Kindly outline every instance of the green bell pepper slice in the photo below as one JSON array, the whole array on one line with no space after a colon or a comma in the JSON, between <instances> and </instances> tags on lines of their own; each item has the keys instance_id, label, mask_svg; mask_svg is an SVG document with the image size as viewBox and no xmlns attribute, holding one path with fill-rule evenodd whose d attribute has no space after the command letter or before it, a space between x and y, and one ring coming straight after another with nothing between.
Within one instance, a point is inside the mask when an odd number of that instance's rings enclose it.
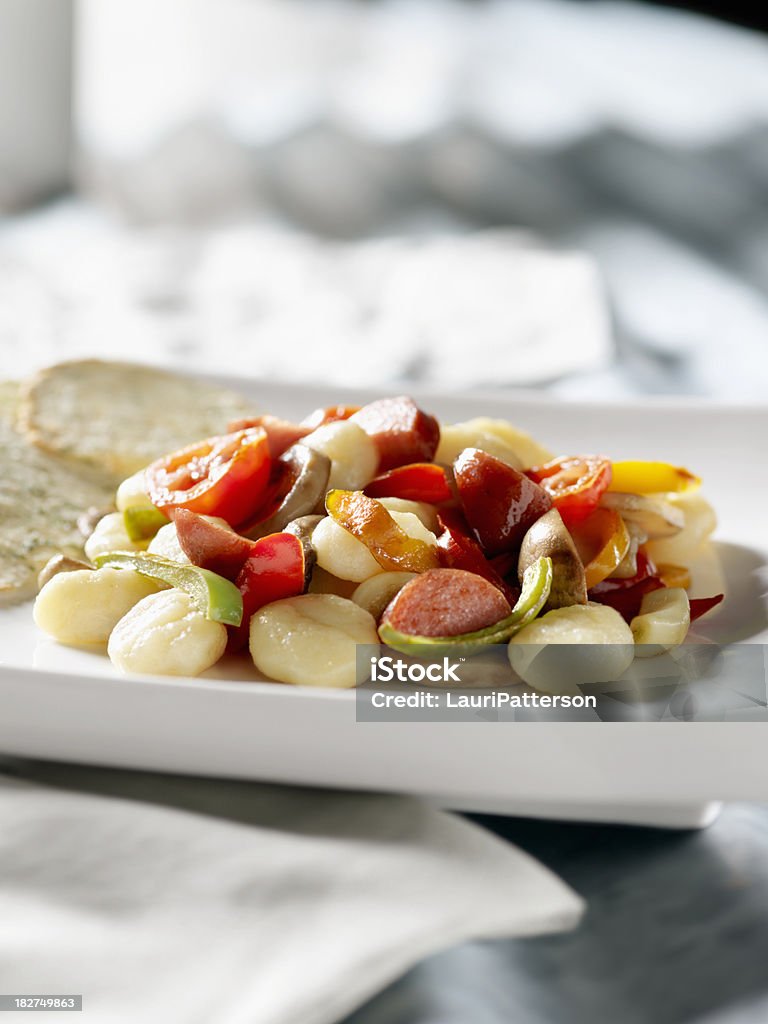
<instances>
[{"instance_id":1,"label":"green bell pepper slice","mask_svg":"<svg viewBox=\"0 0 768 1024\"><path fill-rule=\"evenodd\" d=\"M123 511L123 518L126 531L131 541L139 541L148 540L154 537L162 526L166 525L171 521L160 509L144 507L129 507Z\"/></svg>"},{"instance_id":2,"label":"green bell pepper slice","mask_svg":"<svg viewBox=\"0 0 768 1024\"><path fill-rule=\"evenodd\" d=\"M146 552L128 552L114 551L99 555L93 560L97 568L128 569L182 590L191 597L196 607L210 620L233 626L240 626L243 615L243 604L241 592L232 582L213 572L194 565L189 565Z\"/></svg>"}]
</instances>

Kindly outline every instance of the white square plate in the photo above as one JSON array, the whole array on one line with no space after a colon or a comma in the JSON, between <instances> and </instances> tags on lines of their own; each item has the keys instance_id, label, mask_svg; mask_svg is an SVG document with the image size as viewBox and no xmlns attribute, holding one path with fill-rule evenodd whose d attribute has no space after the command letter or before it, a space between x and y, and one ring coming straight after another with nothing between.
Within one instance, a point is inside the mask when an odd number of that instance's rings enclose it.
<instances>
[{"instance_id":1,"label":"white square plate","mask_svg":"<svg viewBox=\"0 0 768 1024\"><path fill-rule=\"evenodd\" d=\"M356 722L354 692L285 686L257 680L247 660L223 662L200 679L127 678L114 671L104 655L55 645L35 630L29 604L0 612L0 750L8 754L123 767L348 788L414 793L461 808L558 817L694 826L710 818L716 800L768 799L768 726L764 721L542 722ZM763 449L768 433L768 407L732 407L679 399L608 404L569 403L546 396L507 393L451 395L410 390L416 399L447 423L482 415L511 419L557 451L603 451L616 458L658 458L688 466L704 477L705 492L719 512L718 549L727 591L726 605L698 631L716 640L764 643L768 637L766 593L768 487ZM318 406L379 397L378 393L224 380L252 397L259 408L296 419Z\"/></svg>"}]
</instances>

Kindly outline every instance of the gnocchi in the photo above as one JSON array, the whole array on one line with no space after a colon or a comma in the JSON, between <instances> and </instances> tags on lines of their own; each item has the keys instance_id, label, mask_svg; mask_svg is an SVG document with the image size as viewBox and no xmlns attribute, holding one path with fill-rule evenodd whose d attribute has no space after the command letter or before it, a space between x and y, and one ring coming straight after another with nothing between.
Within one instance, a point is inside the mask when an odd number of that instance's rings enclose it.
<instances>
[{"instance_id":1,"label":"gnocchi","mask_svg":"<svg viewBox=\"0 0 768 1024\"><path fill-rule=\"evenodd\" d=\"M716 525L711 507L693 490L700 480L686 469L661 462L611 462L608 456L568 454L581 449L576 437L558 457L506 420L481 417L445 425L405 394L357 405L329 404L296 423L267 414L231 421L223 414L214 419L222 433L166 454L134 473L155 451L133 458L111 504L107 493L89 495L83 512L75 491L51 516L55 544L40 541L36 516L27 524L21 502L17 540L0 559L0 595L22 592L49 554L64 551L41 569L34 615L38 626L63 643L102 643L120 671L195 676L227 652L237 654L249 639L250 656L259 671L280 682L341 687L355 686L355 645L385 640L406 655L456 642L468 651L513 638L504 661L533 687L555 693L620 676L632 659L681 643L693 618L713 610L724 597L724 584L701 566L715 550L702 544ZM662 585L642 605L629 628L618 613L637 613L641 592ZM118 438L121 424L106 420L97 429Z\"/></svg>"},{"instance_id":2,"label":"gnocchi","mask_svg":"<svg viewBox=\"0 0 768 1024\"><path fill-rule=\"evenodd\" d=\"M631 631L619 613L608 606L591 603L555 609L535 620L514 636L508 645L508 658L513 669L528 685L547 693L571 693L580 684L615 680L630 666L634 657L634 639Z\"/></svg>"},{"instance_id":3,"label":"gnocchi","mask_svg":"<svg viewBox=\"0 0 768 1024\"><path fill-rule=\"evenodd\" d=\"M318 428L304 438L301 443L326 456L332 461L328 485L329 489L337 488L351 490L361 489L372 480L376 473L379 461L378 451L374 443L361 427L347 419L326 424Z\"/></svg>"},{"instance_id":4,"label":"gnocchi","mask_svg":"<svg viewBox=\"0 0 768 1024\"><path fill-rule=\"evenodd\" d=\"M651 592L643 596L639 614L632 619L630 626L636 646L636 657L652 657L670 650L682 644L688 632L690 624L690 603L686 591L678 587L666 587Z\"/></svg>"},{"instance_id":5,"label":"gnocchi","mask_svg":"<svg viewBox=\"0 0 768 1024\"><path fill-rule=\"evenodd\" d=\"M147 549L147 541L132 541L125 528L122 512L106 514L98 521L92 533L85 542L84 550L87 557L91 562L99 555L112 551L139 551Z\"/></svg>"},{"instance_id":6,"label":"gnocchi","mask_svg":"<svg viewBox=\"0 0 768 1024\"><path fill-rule=\"evenodd\" d=\"M117 623L111 633L108 643L108 654L113 664L121 671L179 676L196 676L217 662L224 652L227 642L227 630L222 624L208 619L197 608L188 594L175 587L145 597L127 612Z\"/></svg>"},{"instance_id":7,"label":"gnocchi","mask_svg":"<svg viewBox=\"0 0 768 1024\"><path fill-rule=\"evenodd\" d=\"M419 519L426 529L433 534L437 533L439 528L437 511L435 507L425 502L419 502L401 498L386 497L376 499L390 512L404 512L411 513Z\"/></svg>"},{"instance_id":8,"label":"gnocchi","mask_svg":"<svg viewBox=\"0 0 768 1024\"><path fill-rule=\"evenodd\" d=\"M250 651L256 668L267 676L280 682L339 688L350 688L356 686L356 644L379 645L375 621L369 613L351 601L332 595L309 594L274 602L264 607L252 617L250 627Z\"/></svg>"},{"instance_id":9,"label":"gnocchi","mask_svg":"<svg viewBox=\"0 0 768 1024\"><path fill-rule=\"evenodd\" d=\"M668 563L685 565L695 557L702 545L713 532L717 524L716 515L710 503L698 493L679 493L665 496L665 500L682 513L683 523L682 529L674 536L649 541L647 547L648 554L657 564Z\"/></svg>"},{"instance_id":10,"label":"gnocchi","mask_svg":"<svg viewBox=\"0 0 768 1024\"><path fill-rule=\"evenodd\" d=\"M330 517L324 517L312 533L312 544L317 556L317 562L320 567L339 579L360 582L384 571L366 545ZM390 511L392 518L407 535L436 547L437 543L435 535L425 527L421 520L412 512Z\"/></svg>"},{"instance_id":11,"label":"gnocchi","mask_svg":"<svg viewBox=\"0 0 768 1024\"><path fill-rule=\"evenodd\" d=\"M135 572L110 568L82 569L57 574L44 585L37 597L33 611L34 621L41 630L61 643L72 645L105 643L116 624L128 611L143 599L157 592L159 584Z\"/></svg>"},{"instance_id":12,"label":"gnocchi","mask_svg":"<svg viewBox=\"0 0 768 1024\"><path fill-rule=\"evenodd\" d=\"M326 594L334 594L341 597L350 598L357 587L356 582L336 577L316 564L313 569L308 591L309 593Z\"/></svg>"},{"instance_id":13,"label":"gnocchi","mask_svg":"<svg viewBox=\"0 0 768 1024\"><path fill-rule=\"evenodd\" d=\"M189 559L181 548L175 524L169 523L160 528L154 538L152 538L147 549L149 553L159 555L177 562L188 563Z\"/></svg>"},{"instance_id":14,"label":"gnocchi","mask_svg":"<svg viewBox=\"0 0 768 1024\"><path fill-rule=\"evenodd\" d=\"M406 534L410 537L421 541L434 547L437 547L437 539L434 533L426 527L420 517L414 513L409 511L403 511L391 510L390 514L395 521Z\"/></svg>"},{"instance_id":15,"label":"gnocchi","mask_svg":"<svg viewBox=\"0 0 768 1024\"><path fill-rule=\"evenodd\" d=\"M553 457L552 453L527 434L506 421L484 417L480 417L471 420L442 427L440 440L434 461L450 465L464 449L469 447L478 448L520 470L545 463Z\"/></svg>"},{"instance_id":16,"label":"gnocchi","mask_svg":"<svg viewBox=\"0 0 768 1024\"><path fill-rule=\"evenodd\" d=\"M361 583L354 591L351 596L352 601L367 611L378 621L388 604L406 584L416 577L417 573L407 572L383 572Z\"/></svg>"},{"instance_id":17,"label":"gnocchi","mask_svg":"<svg viewBox=\"0 0 768 1024\"><path fill-rule=\"evenodd\" d=\"M333 576L343 580L363 581L383 570L364 543L359 540L337 523L330 517L324 517L312 533L312 545L316 553L318 566Z\"/></svg>"},{"instance_id":18,"label":"gnocchi","mask_svg":"<svg viewBox=\"0 0 768 1024\"><path fill-rule=\"evenodd\" d=\"M125 479L119 486L116 493L115 504L118 511L122 512L129 508L154 508L146 490L145 475L145 468Z\"/></svg>"}]
</instances>

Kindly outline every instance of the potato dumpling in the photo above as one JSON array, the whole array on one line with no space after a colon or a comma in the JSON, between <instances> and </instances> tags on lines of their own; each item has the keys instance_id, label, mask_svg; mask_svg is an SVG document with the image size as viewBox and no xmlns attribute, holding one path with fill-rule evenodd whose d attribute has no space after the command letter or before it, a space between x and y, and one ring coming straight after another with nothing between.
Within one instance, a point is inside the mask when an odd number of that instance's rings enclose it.
<instances>
[{"instance_id":1,"label":"potato dumpling","mask_svg":"<svg viewBox=\"0 0 768 1024\"><path fill-rule=\"evenodd\" d=\"M327 424L318 428L304 438L301 443L327 456L331 461L331 469L327 489L339 488L349 490L362 489L376 476L379 460L378 451L374 443L361 427L354 423L346 420Z\"/></svg>"},{"instance_id":2,"label":"potato dumpling","mask_svg":"<svg viewBox=\"0 0 768 1024\"><path fill-rule=\"evenodd\" d=\"M438 531L438 522L437 511L434 506L424 502L420 502L399 498L388 497L376 499L390 512L408 512L416 516L428 530L434 534Z\"/></svg>"},{"instance_id":3,"label":"potato dumpling","mask_svg":"<svg viewBox=\"0 0 768 1024\"><path fill-rule=\"evenodd\" d=\"M333 576L345 580L360 582L374 575L382 572L382 568L365 545L330 517L324 517L312 533L312 545L316 553L318 565Z\"/></svg>"},{"instance_id":4,"label":"potato dumpling","mask_svg":"<svg viewBox=\"0 0 768 1024\"><path fill-rule=\"evenodd\" d=\"M635 653L637 657L652 657L670 650L684 642L690 626L690 602L685 590L678 587L666 587L648 593L643 597L639 614L632 619L630 626L636 645Z\"/></svg>"},{"instance_id":5,"label":"potato dumpling","mask_svg":"<svg viewBox=\"0 0 768 1024\"><path fill-rule=\"evenodd\" d=\"M536 619L513 637L508 646L509 661L514 671L530 686L547 693L571 693L580 684L615 680L628 668L634 658L634 639L628 626L619 613L607 606L592 603L555 609Z\"/></svg>"},{"instance_id":6,"label":"potato dumpling","mask_svg":"<svg viewBox=\"0 0 768 1024\"><path fill-rule=\"evenodd\" d=\"M113 664L123 672L147 673L178 676L196 676L216 663L224 652L227 641L227 630L223 624L209 620L198 609L188 594L175 587L146 597L133 607L116 625L109 638L108 653Z\"/></svg>"},{"instance_id":7,"label":"potato dumpling","mask_svg":"<svg viewBox=\"0 0 768 1024\"><path fill-rule=\"evenodd\" d=\"M330 517L325 517L317 526L312 535L312 545L316 552L318 565L329 573L340 579L361 582L384 571L365 544ZM419 518L411 512L390 511L391 517L407 535L436 547L437 541L435 535L425 527Z\"/></svg>"},{"instance_id":8,"label":"potato dumpling","mask_svg":"<svg viewBox=\"0 0 768 1024\"><path fill-rule=\"evenodd\" d=\"M92 533L85 542L84 547L85 554L89 560L93 561L98 555L113 551L139 551L147 549L147 541L132 541L126 530L122 512L105 514L97 523Z\"/></svg>"},{"instance_id":9,"label":"potato dumpling","mask_svg":"<svg viewBox=\"0 0 768 1024\"><path fill-rule=\"evenodd\" d=\"M408 572L383 572L359 584L350 597L352 601L367 611L378 621L386 607L399 591L419 574Z\"/></svg>"},{"instance_id":10,"label":"potato dumpling","mask_svg":"<svg viewBox=\"0 0 768 1024\"><path fill-rule=\"evenodd\" d=\"M333 575L318 565L314 565L308 591L309 593L324 594L334 594L341 597L350 598L359 585L354 581L339 578Z\"/></svg>"},{"instance_id":11,"label":"potato dumpling","mask_svg":"<svg viewBox=\"0 0 768 1024\"><path fill-rule=\"evenodd\" d=\"M694 558L704 542L709 538L717 525L716 514L710 503L698 493L680 493L664 495L665 501L683 513L683 528L675 536L649 541L646 548L648 554L656 564L666 563L671 564L686 565Z\"/></svg>"},{"instance_id":12,"label":"potato dumpling","mask_svg":"<svg viewBox=\"0 0 768 1024\"><path fill-rule=\"evenodd\" d=\"M121 512L129 508L154 508L146 491L145 476L146 470L142 469L123 481L118 487L115 500L116 507Z\"/></svg>"},{"instance_id":13,"label":"potato dumpling","mask_svg":"<svg viewBox=\"0 0 768 1024\"><path fill-rule=\"evenodd\" d=\"M57 574L44 585L35 602L33 613L34 619L39 628L59 642L71 645L105 643L116 624L130 609L144 598L157 592L159 584L133 571L110 568L104 568L97 570L85 569Z\"/></svg>"},{"instance_id":14,"label":"potato dumpling","mask_svg":"<svg viewBox=\"0 0 768 1024\"><path fill-rule=\"evenodd\" d=\"M424 525L423 521L415 513L408 511L402 511L390 510L390 515L400 527L408 536L422 541L432 546L437 546L437 539L434 533Z\"/></svg>"},{"instance_id":15,"label":"potato dumpling","mask_svg":"<svg viewBox=\"0 0 768 1024\"><path fill-rule=\"evenodd\" d=\"M369 613L351 601L334 595L307 594L267 604L252 617L250 627L250 651L257 669L271 678L285 683L344 688L354 687L356 683L356 644L379 645L375 621Z\"/></svg>"},{"instance_id":16,"label":"potato dumpling","mask_svg":"<svg viewBox=\"0 0 768 1024\"><path fill-rule=\"evenodd\" d=\"M478 448L520 470L547 462L553 457L551 453L527 434L506 421L480 417L471 420L442 427L440 441L435 457L436 462L451 464L466 447Z\"/></svg>"},{"instance_id":17,"label":"potato dumpling","mask_svg":"<svg viewBox=\"0 0 768 1024\"><path fill-rule=\"evenodd\" d=\"M189 563L189 559L180 546L175 524L171 522L161 527L151 540L147 549L149 553L158 555L178 562Z\"/></svg>"}]
</instances>

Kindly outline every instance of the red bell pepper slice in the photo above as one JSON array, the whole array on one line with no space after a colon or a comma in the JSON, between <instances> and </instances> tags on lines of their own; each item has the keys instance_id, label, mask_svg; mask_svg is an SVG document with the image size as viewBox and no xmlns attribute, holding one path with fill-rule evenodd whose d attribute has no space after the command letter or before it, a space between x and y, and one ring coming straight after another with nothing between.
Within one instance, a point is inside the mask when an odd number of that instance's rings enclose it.
<instances>
[{"instance_id":1,"label":"red bell pepper slice","mask_svg":"<svg viewBox=\"0 0 768 1024\"><path fill-rule=\"evenodd\" d=\"M528 476L543 487L550 495L566 526L582 521L596 509L602 495L611 483L612 475L611 461L604 457L587 455L557 459L527 471Z\"/></svg>"},{"instance_id":2,"label":"red bell pepper slice","mask_svg":"<svg viewBox=\"0 0 768 1024\"><path fill-rule=\"evenodd\" d=\"M643 597L648 593L665 586L657 574L655 565L641 549L637 555L637 571L634 576L626 578L607 578L588 591L589 600L608 605L618 611L629 623L639 612Z\"/></svg>"},{"instance_id":3,"label":"red bell pepper slice","mask_svg":"<svg viewBox=\"0 0 768 1024\"><path fill-rule=\"evenodd\" d=\"M643 598L646 594L665 587L659 577L651 576L629 587L606 592L598 591L602 584L588 592L589 599L596 602L610 606L620 613L628 623L639 613Z\"/></svg>"},{"instance_id":4,"label":"red bell pepper slice","mask_svg":"<svg viewBox=\"0 0 768 1024\"><path fill-rule=\"evenodd\" d=\"M508 584L490 561L485 557L480 546L470 534L468 526L458 510L444 509L437 516L442 531L438 538L438 555L441 567L460 569L474 573L496 586L513 607L519 595L519 589ZM515 556L514 565L515 569L517 560Z\"/></svg>"},{"instance_id":5,"label":"red bell pepper slice","mask_svg":"<svg viewBox=\"0 0 768 1024\"><path fill-rule=\"evenodd\" d=\"M724 600L725 595L722 593L717 595L705 598L698 598L690 599L690 621L692 622L699 618L718 605Z\"/></svg>"},{"instance_id":6,"label":"red bell pepper slice","mask_svg":"<svg viewBox=\"0 0 768 1024\"><path fill-rule=\"evenodd\" d=\"M246 520L258 506L269 477L270 459L267 435L263 428L256 427L206 439L155 461L146 470L147 491L153 505L170 516L181 507L197 513L222 517L234 527Z\"/></svg>"},{"instance_id":7,"label":"red bell pepper slice","mask_svg":"<svg viewBox=\"0 0 768 1024\"><path fill-rule=\"evenodd\" d=\"M364 490L367 495L375 498L390 497L435 504L442 504L451 501L454 497L447 470L436 463L412 463L391 470L375 478Z\"/></svg>"},{"instance_id":8,"label":"red bell pepper slice","mask_svg":"<svg viewBox=\"0 0 768 1024\"><path fill-rule=\"evenodd\" d=\"M274 533L251 543L251 553L245 561L235 581L243 598L243 618L240 627L230 628L228 650L239 650L247 644L249 636L250 619L261 607L274 601L299 595L304 592L306 583L304 548L300 538L288 533Z\"/></svg>"}]
</instances>

